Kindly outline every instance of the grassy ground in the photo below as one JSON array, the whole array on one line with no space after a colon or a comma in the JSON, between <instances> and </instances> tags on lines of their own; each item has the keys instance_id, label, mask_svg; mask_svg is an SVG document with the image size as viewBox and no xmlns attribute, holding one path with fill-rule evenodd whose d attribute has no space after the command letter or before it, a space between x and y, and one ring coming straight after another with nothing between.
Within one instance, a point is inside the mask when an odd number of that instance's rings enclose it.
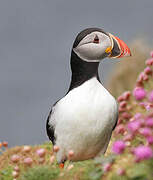
<instances>
[{"instance_id":1,"label":"grassy ground","mask_svg":"<svg viewBox=\"0 0 153 180\"><path fill-rule=\"evenodd\" d=\"M52 162L49 160L52 156L52 149L50 143L45 143L44 145L36 146L30 146L31 151L27 152L23 152L24 146L11 148L4 152L0 157L0 180L13 180L12 174L14 167L18 166L20 170L18 180L49 180L53 179L64 180L70 180L74 179L79 180L97 180L102 179L113 180L124 179L131 180L138 179L142 180L147 178L148 180L152 180L153 160L151 159L147 160L137 163L136 164L134 160L133 155L128 153L128 150L122 154L117 156L110 153L111 144L106 155L105 156L94 160L90 160L79 162L74 163L66 162L64 169L60 169L56 161ZM46 150L45 157L44 156L45 161L39 162L40 157L37 156L36 149L44 148ZM21 158L16 164L11 161L11 156L14 154L18 154ZM33 161L31 165L24 164L23 160L27 157L32 157ZM108 171L103 169L105 163L111 163L111 167ZM126 172L119 176L118 174L120 169L124 169Z\"/></svg>"}]
</instances>

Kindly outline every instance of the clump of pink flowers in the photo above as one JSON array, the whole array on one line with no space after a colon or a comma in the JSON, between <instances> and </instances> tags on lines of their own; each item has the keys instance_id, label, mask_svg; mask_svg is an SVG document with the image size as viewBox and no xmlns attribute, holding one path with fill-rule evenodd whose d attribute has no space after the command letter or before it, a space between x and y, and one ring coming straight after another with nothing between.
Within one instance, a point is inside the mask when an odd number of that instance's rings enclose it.
<instances>
[{"instance_id":1,"label":"clump of pink flowers","mask_svg":"<svg viewBox=\"0 0 153 180\"><path fill-rule=\"evenodd\" d=\"M36 154L40 157L44 157L46 152L47 151L43 148L39 149L36 151Z\"/></svg>"},{"instance_id":2,"label":"clump of pink flowers","mask_svg":"<svg viewBox=\"0 0 153 180\"><path fill-rule=\"evenodd\" d=\"M148 100L151 102L153 102L153 89L148 95Z\"/></svg>"},{"instance_id":3,"label":"clump of pink flowers","mask_svg":"<svg viewBox=\"0 0 153 180\"><path fill-rule=\"evenodd\" d=\"M136 133L134 132L138 131L138 129L139 129L141 124L140 123L138 120L133 120L135 121L132 121L127 124L127 129L132 133Z\"/></svg>"},{"instance_id":4,"label":"clump of pink flowers","mask_svg":"<svg viewBox=\"0 0 153 180\"><path fill-rule=\"evenodd\" d=\"M142 71L138 77L136 84L132 92L132 95L130 92L126 92L119 96L117 100L118 100L119 106L119 118L117 126L115 129L114 137L115 139L119 139L121 140L116 140L112 145L112 151L117 155L125 152L125 153L132 154L133 158L135 162L139 162L153 158L153 89L153 50L151 53L151 58L146 61L146 63L147 67ZM124 171L121 170L116 173L119 175L124 174ZM134 112L130 110L138 110L133 113ZM126 147L126 152L123 150L125 150ZM135 147L135 143L137 144Z\"/></svg>"},{"instance_id":5,"label":"clump of pink flowers","mask_svg":"<svg viewBox=\"0 0 153 180\"><path fill-rule=\"evenodd\" d=\"M134 147L133 153L135 156L135 161L138 162L140 161L149 159L153 157L153 152L151 148L151 147L141 145L139 146L135 148Z\"/></svg>"},{"instance_id":6,"label":"clump of pink flowers","mask_svg":"<svg viewBox=\"0 0 153 180\"><path fill-rule=\"evenodd\" d=\"M11 160L13 163L17 163L20 159L20 156L16 154L15 154L11 156Z\"/></svg>"},{"instance_id":7,"label":"clump of pink flowers","mask_svg":"<svg viewBox=\"0 0 153 180\"><path fill-rule=\"evenodd\" d=\"M117 141L116 141L113 143L112 150L115 154L119 154L123 153L124 150L126 146L124 142L124 141L119 140Z\"/></svg>"},{"instance_id":8,"label":"clump of pink flowers","mask_svg":"<svg viewBox=\"0 0 153 180\"><path fill-rule=\"evenodd\" d=\"M25 158L23 162L24 162L25 165L30 166L32 165L33 161L33 159L29 157Z\"/></svg>"},{"instance_id":9,"label":"clump of pink flowers","mask_svg":"<svg viewBox=\"0 0 153 180\"><path fill-rule=\"evenodd\" d=\"M146 95L146 90L145 92L144 88L140 87L136 87L133 91L133 96L134 96L136 100L140 100L144 99Z\"/></svg>"},{"instance_id":10,"label":"clump of pink flowers","mask_svg":"<svg viewBox=\"0 0 153 180\"><path fill-rule=\"evenodd\" d=\"M145 122L146 126L151 127L153 127L153 118L149 117L147 118L146 118Z\"/></svg>"},{"instance_id":11,"label":"clump of pink flowers","mask_svg":"<svg viewBox=\"0 0 153 180\"><path fill-rule=\"evenodd\" d=\"M112 166L112 164L110 163L105 163L103 166L103 171L106 172L110 171Z\"/></svg>"}]
</instances>

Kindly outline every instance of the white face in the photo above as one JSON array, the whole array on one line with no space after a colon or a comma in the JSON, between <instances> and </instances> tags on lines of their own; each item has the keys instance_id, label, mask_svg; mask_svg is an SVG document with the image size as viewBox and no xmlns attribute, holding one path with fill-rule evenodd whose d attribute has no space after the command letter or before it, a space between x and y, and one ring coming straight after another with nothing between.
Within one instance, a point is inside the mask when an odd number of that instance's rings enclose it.
<instances>
[{"instance_id":1,"label":"white face","mask_svg":"<svg viewBox=\"0 0 153 180\"><path fill-rule=\"evenodd\" d=\"M109 55L108 51L106 54L107 49L112 48L112 42L111 38L107 35L101 32L96 31L94 32L93 32L84 37L77 46L73 49L74 51L79 57L85 61L90 62L98 62L105 57Z\"/></svg>"}]
</instances>

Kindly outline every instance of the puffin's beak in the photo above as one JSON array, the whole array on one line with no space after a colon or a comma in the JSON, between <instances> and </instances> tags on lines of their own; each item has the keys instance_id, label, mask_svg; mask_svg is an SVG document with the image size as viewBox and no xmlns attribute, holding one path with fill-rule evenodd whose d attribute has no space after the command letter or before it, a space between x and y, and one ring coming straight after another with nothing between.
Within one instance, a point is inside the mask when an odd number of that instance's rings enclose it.
<instances>
[{"instance_id":1,"label":"puffin's beak","mask_svg":"<svg viewBox=\"0 0 153 180\"><path fill-rule=\"evenodd\" d=\"M109 33L110 38L112 42L112 45L109 57L114 58L118 58L131 56L131 52L129 48L124 42L125 41L123 41L117 37ZM108 50L106 48L106 54Z\"/></svg>"}]
</instances>

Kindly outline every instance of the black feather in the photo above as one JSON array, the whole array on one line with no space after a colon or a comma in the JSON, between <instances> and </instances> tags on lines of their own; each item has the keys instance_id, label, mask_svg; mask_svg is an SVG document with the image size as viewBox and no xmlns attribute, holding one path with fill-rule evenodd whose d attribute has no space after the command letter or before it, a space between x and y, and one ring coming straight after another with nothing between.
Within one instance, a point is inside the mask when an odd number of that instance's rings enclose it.
<instances>
[{"instance_id":1,"label":"black feather","mask_svg":"<svg viewBox=\"0 0 153 180\"><path fill-rule=\"evenodd\" d=\"M54 133L55 129L53 126L49 125L49 120L51 116L52 112L52 108L49 114L47 119L46 128L47 134L50 140L52 141L53 145L55 144L55 140L56 140Z\"/></svg>"},{"instance_id":2,"label":"black feather","mask_svg":"<svg viewBox=\"0 0 153 180\"><path fill-rule=\"evenodd\" d=\"M71 81L69 89L67 93L71 90L79 86L88 80L94 77L96 77L100 83L99 75L98 74L98 70L99 62L86 62L84 61L79 57L78 56L72 49L71 58L71 68L72 74Z\"/></svg>"},{"instance_id":3,"label":"black feather","mask_svg":"<svg viewBox=\"0 0 153 180\"><path fill-rule=\"evenodd\" d=\"M46 126L46 128L47 134L49 138L52 142L52 143L54 146L56 141L55 130L55 126L51 124L49 124L49 121L53 112L53 109L59 100L57 102L53 104L52 109L51 109L47 119Z\"/></svg>"}]
</instances>

